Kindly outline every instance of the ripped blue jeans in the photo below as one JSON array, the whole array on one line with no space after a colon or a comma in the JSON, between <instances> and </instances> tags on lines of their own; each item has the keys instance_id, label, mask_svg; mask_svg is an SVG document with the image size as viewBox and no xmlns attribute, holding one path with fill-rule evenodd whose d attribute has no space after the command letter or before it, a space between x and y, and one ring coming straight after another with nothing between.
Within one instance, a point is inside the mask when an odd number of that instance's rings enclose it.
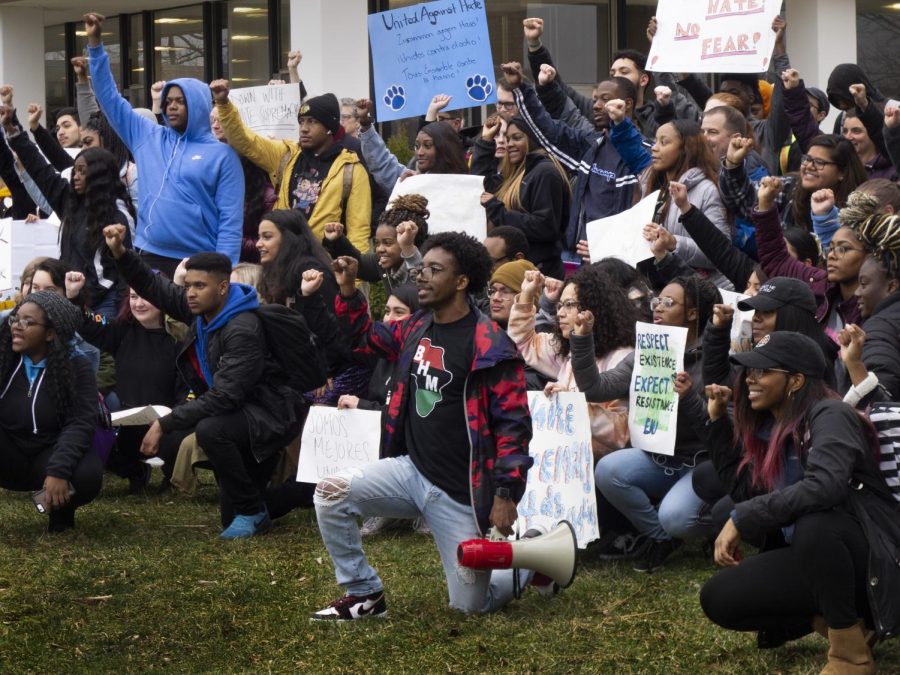
<instances>
[{"instance_id":1,"label":"ripped blue jeans","mask_svg":"<svg viewBox=\"0 0 900 675\"><path fill-rule=\"evenodd\" d=\"M351 595L361 596L379 592L384 588L381 580L363 552L358 519L379 516L410 519L422 516L432 532L439 551L447 581L450 607L466 613L484 613L498 610L513 598L513 575L511 570L474 570L457 564L457 547L459 543L480 536L471 506L458 503L421 474L408 456L396 458L386 458L365 466L341 472L318 483L314 500L320 533L335 567L337 582ZM531 573L522 569L520 577L523 586L528 583Z\"/></svg>"}]
</instances>

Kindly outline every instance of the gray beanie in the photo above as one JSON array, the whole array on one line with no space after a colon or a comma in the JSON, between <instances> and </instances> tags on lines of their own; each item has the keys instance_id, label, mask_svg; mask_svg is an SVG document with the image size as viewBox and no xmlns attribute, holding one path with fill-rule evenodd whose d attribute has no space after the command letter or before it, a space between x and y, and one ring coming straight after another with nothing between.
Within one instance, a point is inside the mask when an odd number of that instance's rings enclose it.
<instances>
[{"instance_id":1,"label":"gray beanie","mask_svg":"<svg viewBox=\"0 0 900 675\"><path fill-rule=\"evenodd\" d=\"M57 335L64 344L71 341L81 324L81 311L68 300L53 291L37 291L31 293L24 299L23 303L32 303L40 307L47 316L50 326L55 329Z\"/></svg>"}]
</instances>

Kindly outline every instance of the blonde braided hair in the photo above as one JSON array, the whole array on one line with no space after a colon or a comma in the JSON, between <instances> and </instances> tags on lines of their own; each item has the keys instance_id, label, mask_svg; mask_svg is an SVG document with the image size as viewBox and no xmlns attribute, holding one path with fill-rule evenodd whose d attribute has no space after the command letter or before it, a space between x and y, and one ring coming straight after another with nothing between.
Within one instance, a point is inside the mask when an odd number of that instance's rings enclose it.
<instances>
[{"instance_id":1,"label":"blonde braided hair","mask_svg":"<svg viewBox=\"0 0 900 675\"><path fill-rule=\"evenodd\" d=\"M877 214L869 217L859 224L856 230L857 235L864 248L883 265L889 278L900 278L900 216L885 214Z\"/></svg>"}]
</instances>

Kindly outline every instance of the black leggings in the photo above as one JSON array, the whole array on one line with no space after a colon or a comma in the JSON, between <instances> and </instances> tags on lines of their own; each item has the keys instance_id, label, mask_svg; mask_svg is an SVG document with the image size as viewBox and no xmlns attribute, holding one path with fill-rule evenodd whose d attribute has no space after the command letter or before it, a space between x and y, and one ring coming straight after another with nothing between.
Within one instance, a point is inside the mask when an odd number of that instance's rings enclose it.
<instances>
[{"instance_id":1,"label":"black leggings","mask_svg":"<svg viewBox=\"0 0 900 675\"><path fill-rule=\"evenodd\" d=\"M861 618L870 619L865 585L868 555L868 545L860 525L850 514L838 509L805 515L796 521L791 545L749 557L737 565L717 572L701 589L700 600L704 612L716 624L732 630L749 631L791 629L810 625L813 615L823 615L829 628L839 629L851 627Z\"/></svg>"},{"instance_id":2,"label":"black leggings","mask_svg":"<svg viewBox=\"0 0 900 675\"><path fill-rule=\"evenodd\" d=\"M107 462L107 470L112 472L124 478L130 478L141 475L146 468L144 462L147 458L140 453L140 447L149 426L145 425L120 427L115 446ZM165 477L170 479L181 443L190 431L176 430L162 435L157 456L164 461L162 470Z\"/></svg>"},{"instance_id":3,"label":"black leggings","mask_svg":"<svg viewBox=\"0 0 900 675\"><path fill-rule=\"evenodd\" d=\"M0 487L15 491L34 491L42 488L46 475L46 467L56 447L50 446L36 454L29 454L22 451L5 431L0 428ZM75 491L70 503L62 509L71 511L92 501L99 493L102 486L103 466L99 456L92 448L88 448L77 464L69 480Z\"/></svg>"}]
</instances>

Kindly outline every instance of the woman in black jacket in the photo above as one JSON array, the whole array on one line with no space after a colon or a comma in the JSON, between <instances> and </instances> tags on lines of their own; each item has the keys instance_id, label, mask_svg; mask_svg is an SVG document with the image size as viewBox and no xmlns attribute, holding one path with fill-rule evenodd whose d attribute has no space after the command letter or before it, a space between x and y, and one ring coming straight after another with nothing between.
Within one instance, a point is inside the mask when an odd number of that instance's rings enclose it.
<instances>
[{"instance_id":1,"label":"woman in black jacket","mask_svg":"<svg viewBox=\"0 0 900 675\"><path fill-rule=\"evenodd\" d=\"M492 226L515 226L525 233L530 246L527 258L538 267L543 274L558 279L565 277L561 256L563 231L568 221L571 192L565 171L556 159L548 155L533 136L526 122L517 116L508 122L506 137L506 155L500 163L500 173L503 179L495 194L486 191L480 198Z\"/></svg>"},{"instance_id":2,"label":"woman in black jacket","mask_svg":"<svg viewBox=\"0 0 900 675\"><path fill-rule=\"evenodd\" d=\"M859 241L870 254L860 267L859 282L855 293L863 322L862 328L851 324L844 327L839 336L842 347L842 357L852 384L844 400L861 408L877 401L900 401L900 294L900 217L892 215L875 215L864 221L857 229Z\"/></svg>"},{"instance_id":3,"label":"woman in black jacket","mask_svg":"<svg viewBox=\"0 0 900 675\"><path fill-rule=\"evenodd\" d=\"M131 236L134 226L134 211L126 188L119 176L119 167L112 153L100 148L85 149L75 158L70 181L60 176L23 132L14 126L10 116L2 115L2 124L11 148L15 151L30 176L61 220L60 235L60 258L69 268L85 274L88 306L96 313L108 318L114 318L125 287L118 276L113 258L104 245L102 230L108 224L126 225L126 246L131 248Z\"/></svg>"},{"instance_id":4,"label":"woman in black jacket","mask_svg":"<svg viewBox=\"0 0 900 675\"><path fill-rule=\"evenodd\" d=\"M79 329L81 336L98 348L113 355L116 368L116 388L107 395L107 403L111 411L154 405L171 408L185 399L188 393L177 371L178 342L165 329L165 317L159 309L137 294L133 289L129 289L129 295L122 305L116 319L109 321L89 312L84 313ZM149 425L135 425L119 427L115 449L107 462L107 468L130 481L130 492L137 492L145 487L149 478L149 468L140 452L140 446ZM163 437L158 455L164 462L162 470L166 479L170 478L181 440L187 434L173 433ZM69 272L66 276L66 294L71 299L77 298L85 282L84 276L78 272Z\"/></svg>"},{"instance_id":5,"label":"woman in black jacket","mask_svg":"<svg viewBox=\"0 0 900 675\"><path fill-rule=\"evenodd\" d=\"M709 419L707 447L723 482L730 487L736 506L715 542L715 561L724 568L703 585L700 598L703 610L714 623L732 630L759 631L759 645L773 647L816 630L826 631L830 642L829 665L822 673L875 672L864 628L872 620L866 590L869 545L862 528L849 509L854 497L851 480L869 483L880 479L877 466L878 438L872 425L825 386L822 376L826 363L816 343L797 332L774 332L750 351L734 355L731 360L744 368L734 392L735 423L726 414L732 390L715 384L707 387ZM763 547L758 555L741 560L740 549L742 539ZM840 669L848 664L856 665L856 671Z\"/></svg>"},{"instance_id":6,"label":"woman in black jacket","mask_svg":"<svg viewBox=\"0 0 900 675\"><path fill-rule=\"evenodd\" d=\"M34 498L49 515L49 532L60 532L74 527L74 509L93 500L101 489L103 468L99 456L91 448L95 426L98 421L98 394L92 368L86 357L72 350L70 344L80 321L78 309L59 294L40 290L30 294L0 327L0 378L3 388L0 392L0 486L12 490L41 490Z\"/></svg>"},{"instance_id":7,"label":"woman in black jacket","mask_svg":"<svg viewBox=\"0 0 900 675\"><path fill-rule=\"evenodd\" d=\"M298 210L277 209L265 215L259 224L259 239L257 243L262 269L262 276L257 290L264 303L286 305L297 309L305 318L325 352L328 364L329 385L323 390L307 396L311 403L335 405L341 394L359 394L365 391L370 371L353 365L348 338L349 326L341 325L335 317L335 297L340 293L331 268L331 259L312 233L304 215ZM302 273L313 270L321 273L323 278L316 292L306 297L301 290Z\"/></svg>"}]
</instances>

